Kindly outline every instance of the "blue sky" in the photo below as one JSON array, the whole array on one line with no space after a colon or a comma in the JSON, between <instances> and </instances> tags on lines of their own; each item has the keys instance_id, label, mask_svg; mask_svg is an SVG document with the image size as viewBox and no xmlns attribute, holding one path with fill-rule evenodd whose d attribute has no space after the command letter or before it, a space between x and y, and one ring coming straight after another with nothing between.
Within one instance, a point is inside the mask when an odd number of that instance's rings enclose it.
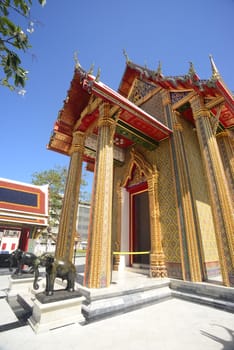
<instances>
[{"instance_id":1,"label":"blue sky","mask_svg":"<svg viewBox=\"0 0 234 350\"><path fill-rule=\"evenodd\" d=\"M27 93L22 97L0 86L0 123L1 127L0 148L1 156L0 177L30 183L33 173L51 169L56 165L68 165L69 158L46 149L55 120L66 96L74 70L74 52L78 52L79 62L86 69L95 64L94 74L101 68L101 81L117 90L125 67L125 59L123 55L123 48L127 51L129 58L136 63L147 66L151 69L157 68L158 62L161 61L164 75L175 75L186 74L189 68L188 62L192 61L199 76L205 79L211 76L209 57L211 53L224 80L230 89L234 92L234 47L233 43L234 31L234 0L117 0L82 1L78 0L47 0L46 6L42 8L34 0L32 10L32 18L39 22L30 38L32 49L21 57L23 66L29 70L29 79L26 86Z\"/></svg>"}]
</instances>

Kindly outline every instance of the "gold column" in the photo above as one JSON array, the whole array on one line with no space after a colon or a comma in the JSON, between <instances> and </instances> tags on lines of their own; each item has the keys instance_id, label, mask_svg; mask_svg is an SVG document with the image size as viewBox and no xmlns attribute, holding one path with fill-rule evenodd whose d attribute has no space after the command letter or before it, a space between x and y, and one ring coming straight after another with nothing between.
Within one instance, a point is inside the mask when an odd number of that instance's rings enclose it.
<instances>
[{"instance_id":1,"label":"gold column","mask_svg":"<svg viewBox=\"0 0 234 350\"><path fill-rule=\"evenodd\" d=\"M207 178L207 182L210 196L214 222L217 245L223 280L223 283L227 286L234 286L234 237L233 232L234 232L233 209L229 191L218 147L216 138L211 128L210 115L209 111L205 108L203 100L198 96L196 96L191 99L190 103L193 111L201 153L203 158L205 171Z\"/></svg>"},{"instance_id":2,"label":"gold column","mask_svg":"<svg viewBox=\"0 0 234 350\"><path fill-rule=\"evenodd\" d=\"M70 151L70 162L66 184L61 214L60 218L60 222L55 254L56 258L61 258L67 260L72 261L74 249L74 241L76 229L77 213L79 198L79 194L81 181L82 169L82 163L85 137L83 133L78 131L73 133L73 138L72 145Z\"/></svg>"},{"instance_id":3,"label":"gold column","mask_svg":"<svg viewBox=\"0 0 234 350\"><path fill-rule=\"evenodd\" d=\"M167 277L167 271L165 263L165 257L162 246L161 228L160 221L160 217L158 197L158 173L155 169L154 171L147 180L148 187L150 218L151 245L150 262L150 277Z\"/></svg>"},{"instance_id":4,"label":"gold column","mask_svg":"<svg viewBox=\"0 0 234 350\"><path fill-rule=\"evenodd\" d=\"M172 162L175 174L175 182L177 194L178 212L179 216L180 230L179 234L181 245L181 257L183 277L185 280L189 280L193 282L200 282L203 278L203 273L201 265L202 262L199 239L199 225L197 225L197 217L193 201L191 184L189 179L190 177L186 154L183 136L183 129L177 117L177 112L172 111L170 98L168 93L164 92L162 96L169 127L174 131L171 140Z\"/></svg>"},{"instance_id":5,"label":"gold column","mask_svg":"<svg viewBox=\"0 0 234 350\"><path fill-rule=\"evenodd\" d=\"M117 185L116 183L117 191L117 196L116 194L117 200L117 219L116 236L116 240L114 243L114 250L118 252L120 251L121 241L121 232L122 212L122 207L123 201L121 187L121 181L118 181ZM120 255L118 254L113 256L113 270L118 271L120 260Z\"/></svg>"},{"instance_id":6,"label":"gold column","mask_svg":"<svg viewBox=\"0 0 234 350\"><path fill-rule=\"evenodd\" d=\"M90 225L89 240L86 260L85 279L85 285L90 288L94 288L109 287L111 280L111 242L112 220L113 169L113 139L115 122L109 115L110 105L104 102L99 108L98 135L98 140L96 161L94 183L94 190L91 208L92 213Z\"/></svg>"},{"instance_id":7,"label":"gold column","mask_svg":"<svg viewBox=\"0 0 234 350\"><path fill-rule=\"evenodd\" d=\"M223 161L224 169L225 173L232 199L233 199L234 202L234 131L229 130L225 130L216 136L220 152L221 157Z\"/></svg>"},{"instance_id":8,"label":"gold column","mask_svg":"<svg viewBox=\"0 0 234 350\"><path fill-rule=\"evenodd\" d=\"M180 186L182 197L182 203L185 220L185 227L187 238L187 245L189 260L190 269L191 281L196 282L202 281L201 257L201 253L199 250L199 225L196 225L197 216L196 215L195 208L193 204L194 199L192 194L192 190L190 182L190 177L183 138L183 129L181 125L177 119L176 112L174 112L173 117L174 139L176 147L177 160L179 172L180 182Z\"/></svg>"}]
</instances>

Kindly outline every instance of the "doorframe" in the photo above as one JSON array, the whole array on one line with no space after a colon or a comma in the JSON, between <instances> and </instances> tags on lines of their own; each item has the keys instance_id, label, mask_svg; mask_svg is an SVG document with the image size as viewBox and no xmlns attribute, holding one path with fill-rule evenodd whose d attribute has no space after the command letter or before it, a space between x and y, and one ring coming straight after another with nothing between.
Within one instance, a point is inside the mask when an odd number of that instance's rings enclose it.
<instances>
[{"instance_id":1,"label":"doorframe","mask_svg":"<svg viewBox=\"0 0 234 350\"><path fill-rule=\"evenodd\" d=\"M162 244L162 237L160 220L159 219L160 215L159 211L158 190L158 181L159 173L155 164L150 164L141 153L132 148L130 152L131 158L122 181L119 182L119 188L123 187L128 188L134 188L134 186L140 186L146 182L148 187L149 204L150 224L150 240L151 244L150 259L150 277L167 277L167 270L165 262L165 257ZM117 244L119 244L120 231L119 229ZM121 202L119 199L119 207L121 206ZM120 215L119 218L121 220Z\"/></svg>"},{"instance_id":2,"label":"doorframe","mask_svg":"<svg viewBox=\"0 0 234 350\"><path fill-rule=\"evenodd\" d=\"M130 216L129 221L129 250L130 252L134 252L134 241L133 243L135 229L134 224L135 226L135 213L133 209L133 204L134 196L144 192L148 192L148 185L147 181L145 181L143 182L127 188L126 189L129 193L129 212ZM133 260L134 256L132 255L130 255L129 260L129 266L132 266L133 264Z\"/></svg>"}]
</instances>

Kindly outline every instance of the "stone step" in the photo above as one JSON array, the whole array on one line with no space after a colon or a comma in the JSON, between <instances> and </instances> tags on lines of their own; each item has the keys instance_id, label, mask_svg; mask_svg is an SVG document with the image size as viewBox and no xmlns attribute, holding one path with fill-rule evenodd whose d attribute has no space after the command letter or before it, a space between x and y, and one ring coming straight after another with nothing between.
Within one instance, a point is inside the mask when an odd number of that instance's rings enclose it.
<instances>
[{"instance_id":1,"label":"stone step","mask_svg":"<svg viewBox=\"0 0 234 350\"><path fill-rule=\"evenodd\" d=\"M171 298L171 291L169 287L169 280L159 283L153 282L149 285L142 286L138 288L134 288L124 289L112 291L92 290L88 291L81 288L80 291L86 298L81 307L81 311L87 322L94 321L101 318L109 317L116 314L130 311L144 306L162 301Z\"/></svg>"},{"instance_id":2,"label":"stone step","mask_svg":"<svg viewBox=\"0 0 234 350\"><path fill-rule=\"evenodd\" d=\"M7 301L6 298L5 298L0 299L0 308L1 312L0 321L0 331L11 330L9 329L15 328L20 326L20 324L19 320L16 316L11 307Z\"/></svg>"},{"instance_id":3,"label":"stone step","mask_svg":"<svg viewBox=\"0 0 234 350\"><path fill-rule=\"evenodd\" d=\"M172 297L180 298L183 299L207 305L225 310L229 312L234 312L234 288L225 287L220 285L211 284L203 282L199 283L176 280L171 279L170 286L172 293Z\"/></svg>"},{"instance_id":4,"label":"stone step","mask_svg":"<svg viewBox=\"0 0 234 350\"><path fill-rule=\"evenodd\" d=\"M17 296L17 300L19 304L20 304L23 309L29 312L32 312L33 306L33 301L35 300L35 296L34 296L30 294L18 294Z\"/></svg>"}]
</instances>

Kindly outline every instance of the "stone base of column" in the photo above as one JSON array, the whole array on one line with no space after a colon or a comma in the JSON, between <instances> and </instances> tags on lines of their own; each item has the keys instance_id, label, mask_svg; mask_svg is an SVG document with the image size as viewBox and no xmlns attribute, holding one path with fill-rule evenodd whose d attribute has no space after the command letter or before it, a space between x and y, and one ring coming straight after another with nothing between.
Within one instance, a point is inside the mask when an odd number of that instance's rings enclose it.
<instances>
[{"instance_id":1,"label":"stone base of column","mask_svg":"<svg viewBox=\"0 0 234 350\"><path fill-rule=\"evenodd\" d=\"M167 277L167 269L165 263L165 257L163 253L154 253L150 254L150 277L156 278L163 277Z\"/></svg>"},{"instance_id":2,"label":"stone base of column","mask_svg":"<svg viewBox=\"0 0 234 350\"><path fill-rule=\"evenodd\" d=\"M113 258L113 269L114 271L118 271L119 270L120 260L120 256L118 255L114 255Z\"/></svg>"},{"instance_id":3,"label":"stone base of column","mask_svg":"<svg viewBox=\"0 0 234 350\"><path fill-rule=\"evenodd\" d=\"M234 274L229 274L228 278L229 276L229 285L230 287L234 287Z\"/></svg>"}]
</instances>

